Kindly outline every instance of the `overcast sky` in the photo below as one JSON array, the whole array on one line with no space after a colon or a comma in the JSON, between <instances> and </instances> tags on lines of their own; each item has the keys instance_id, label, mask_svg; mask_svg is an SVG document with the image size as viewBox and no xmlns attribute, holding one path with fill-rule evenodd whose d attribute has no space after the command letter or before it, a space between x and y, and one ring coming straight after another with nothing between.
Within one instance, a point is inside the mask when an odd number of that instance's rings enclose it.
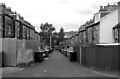
<instances>
[{"instance_id":1,"label":"overcast sky","mask_svg":"<svg viewBox=\"0 0 120 79\"><path fill-rule=\"evenodd\" d=\"M0 3L5 3L7 7L8 6L11 7L13 11L17 11L17 13L24 17L24 19L28 21L33 25L34 25L37 31L40 31L40 29L39 27L41 23L46 23L44 22L52 23L53 25L56 29L56 31L60 31L59 30L62 26L64 29L64 31L78 30L78 29L80 26L81 25L87 21L88 21L93 18L93 15L97 12L98 12L100 5L104 6L108 4L108 3L113 4L118 2L120 0L0 0Z\"/></svg>"}]
</instances>

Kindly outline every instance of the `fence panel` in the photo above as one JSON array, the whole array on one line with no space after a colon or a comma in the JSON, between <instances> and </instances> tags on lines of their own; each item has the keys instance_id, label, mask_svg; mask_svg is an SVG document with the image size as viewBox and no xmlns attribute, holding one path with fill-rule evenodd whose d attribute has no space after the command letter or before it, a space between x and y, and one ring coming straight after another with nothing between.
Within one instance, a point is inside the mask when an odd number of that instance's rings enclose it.
<instances>
[{"instance_id":1,"label":"fence panel","mask_svg":"<svg viewBox=\"0 0 120 79\"><path fill-rule=\"evenodd\" d=\"M118 51L120 49L120 46L116 46L111 48L111 60L110 61L111 61L111 69L113 69L113 70L120 70L120 69L118 69L118 68L120 65L119 65L120 64L118 60L118 57L120 57L120 55ZM119 64L118 63L119 63Z\"/></svg>"},{"instance_id":2,"label":"fence panel","mask_svg":"<svg viewBox=\"0 0 120 79\"><path fill-rule=\"evenodd\" d=\"M89 54L89 47L86 47L86 66L89 67L89 60L90 62L89 57L90 57Z\"/></svg>"},{"instance_id":3,"label":"fence panel","mask_svg":"<svg viewBox=\"0 0 120 79\"><path fill-rule=\"evenodd\" d=\"M2 38L0 38L0 53L2 50Z\"/></svg>"},{"instance_id":4,"label":"fence panel","mask_svg":"<svg viewBox=\"0 0 120 79\"><path fill-rule=\"evenodd\" d=\"M87 59L88 65L89 67L93 67L96 61L96 52L95 47L87 47L86 49L87 55Z\"/></svg>"},{"instance_id":5,"label":"fence panel","mask_svg":"<svg viewBox=\"0 0 120 79\"><path fill-rule=\"evenodd\" d=\"M18 50L17 59L17 64L26 63L27 64L32 61L33 61L33 51L31 50Z\"/></svg>"},{"instance_id":6,"label":"fence panel","mask_svg":"<svg viewBox=\"0 0 120 79\"><path fill-rule=\"evenodd\" d=\"M24 43L26 44L26 49L32 49L33 51L34 52L38 50L40 45L41 44L37 41L33 40L28 40Z\"/></svg>"},{"instance_id":7,"label":"fence panel","mask_svg":"<svg viewBox=\"0 0 120 79\"><path fill-rule=\"evenodd\" d=\"M86 47L81 47L81 65L82 63L85 67L86 65Z\"/></svg>"},{"instance_id":8,"label":"fence panel","mask_svg":"<svg viewBox=\"0 0 120 79\"><path fill-rule=\"evenodd\" d=\"M117 64L118 67L118 70L120 70L120 61L119 60L120 54L119 50L120 52L120 44L117 48L118 54L117 52L118 57L117 55L118 66Z\"/></svg>"},{"instance_id":9,"label":"fence panel","mask_svg":"<svg viewBox=\"0 0 120 79\"><path fill-rule=\"evenodd\" d=\"M78 47L74 47L73 51L77 53L76 54L77 59L76 57L77 61L78 62L80 63L80 48Z\"/></svg>"},{"instance_id":10,"label":"fence panel","mask_svg":"<svg viewBox=\"0 0 120 79\"><path fill-rule=\"evenodd\" d=\"M117 65L117 61L115 64L115 60L118 60L116 59L118 55L117 56L118 51L117 50L116 51L114 47L106 46L100 46L102 47L97 47L97 52L96 50L97 55L96 53L97 57L96 62L97 60L96 65L96 66L102 68L107 69L111 69L111 65L112 67L114 62L114 67L116 63ZM114 57L115 57L115 58L114 59Z\"/></svg>"},{"instance_id":11,"label":"fence panel","mask_svg":"<svg viewBox=\"0 0 120 79\"><path fill-rule=\"evenodd\" d=\"M12 38L3 38L2 43L3 59L4 58L2 63L3 63L4 66L16 66L16 62L17 58L16 55L17 57L16 53L17 49L17 40Z\"/></svg>"},{"instance_id":12,"label":"fence panel","mask_svg":"<svg viewBox=\"0 0 120 79\"><path fill-rule=\"evenodd\" d=\"M118 58L120 55L118 52L120 48L120 46L94 46L90 47L82 47L81 49L82 53L81 51L81 57L82 61L81 59L82 63L80 63L87 67L95 67L103 69L114 70L118 70L119 69L120 71L119 65L118 67L119 63Z\"/></svg>"},{"instance_id":13,"label":"fence panel","mask_svg":"<svg viewBox=\"0 0 120 79\"><path fill-rule=\"evenodd\" d=\"M33 61L33 57L34 53L35 52L38 45L37 45L36 41L30 40L18 40L18 49L17 58L18 56L17 60L17 64L23 63L27 63L26 64L32 61Z\"/></svg>"},{"instance_id":14,"label":"fence panel","mask_svg":"<svg viewBox=\"0 0 120 79\"><path fill-rule=\"evenodd\" d=\"M2 66L2 38L0 38L0 69Z\"/></svg>"}]
</instances>

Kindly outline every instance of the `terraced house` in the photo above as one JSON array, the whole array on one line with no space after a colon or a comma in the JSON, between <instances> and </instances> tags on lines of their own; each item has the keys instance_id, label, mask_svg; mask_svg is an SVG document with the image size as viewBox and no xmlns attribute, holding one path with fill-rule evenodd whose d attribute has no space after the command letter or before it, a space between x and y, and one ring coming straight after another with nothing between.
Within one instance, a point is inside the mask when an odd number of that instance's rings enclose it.
<instances>
[{"instance_id":1,"label":"terraced house","mask_svg":"<svg viewBox=\"0 0 120 79\"><path fill-rule=\"evenodd\" d=\"M106 6L100 6L100 8L99 12L95 13L93 19L89 20L91 21L86 21L86 23L82 25L79 29L79 32L80 42L92 43L96 44L101 43L114 43L113 35L114 35L112 30L114 26L115 27L119 22L119 17L118 19L119 15L119 2L118 5L109 5L109 4Z\"/></svg>"},{"instance_id":2,"label":"terraced house","mask_svg":"<svg viewBox=\"0 0 120 79\"><path fill-rule=\"evenodd\" d=\"M1 3L0 6L0 46L1 44L0 49L0 53L1 51L3 55L4 54L2 57L3 59L2 64L5 66L16 66L21 63L25 63L28 62L26 63L33 61L33 55L38 48L39 48L40 42L40 34L35 30L35 26L34 26L23 18L21 15L16 12L12 11L11 8L7 7L5 4ZM29 54L26 54L27 53Z\"/></svg>"},{"instance_id":3,"label":"terraced house","mask_svg":"<svg viewBox=\"0 0 120 79\"><path fill-rule=\"evenodd\" d=\"M71 42L70 46L73 47L74 52L75 52L77 61L85 66L90 67L90 66L102 68L106 69L106 68L119 70L120 68L117 66L119 65L118 60L118 52L120 40L120 3L119 1L117 5L115 4L111 5L109 4L106 6L100 6L100 10L96 13L95 13L93 17L90 21L85 21L87 22L82 25L81 25L78 31L78 34L77 34L70 38Z\"/></svg>"}]
</instances>

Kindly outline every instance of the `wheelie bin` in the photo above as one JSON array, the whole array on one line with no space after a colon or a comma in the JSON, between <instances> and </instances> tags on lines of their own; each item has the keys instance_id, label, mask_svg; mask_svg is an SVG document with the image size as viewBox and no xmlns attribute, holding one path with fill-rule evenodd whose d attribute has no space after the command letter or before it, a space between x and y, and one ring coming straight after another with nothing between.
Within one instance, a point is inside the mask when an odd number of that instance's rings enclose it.
<instances>
[{"instance_id":1,"label":"wheelie bin","mask_svg":"<svg viewBox=\"0 0 120 79\"><path fill-rule=\"evenodd\" d=\"M76 52L72 51L69 51L69 57L71 62L76 62L77 60Z\"/></svg>"},{"instance_id":2,"label":"wheelie bin","mask_svg":"<svg viewBox=\"0 0 120 79\"><path fill-rule=\"evenodd\" d=\"M44 58L43 53L45 52L42 48L40 51L40 62L44 61Z\"/></svg>"},{"instance_id":3,"label":"wheelie bin","mask_svg":"<svg viewBox=\"0 0 120 79\"><path fill-rule=\"evenodd\" d=\"M34 54L34 62L39 62L40 58L40 52L38 51L37 50Z\"/></svg>"},{"instance_id":4,"label":"wheelie bin","mask_svg":"<svg viewBox=\"0 0 120 79\"><path fill-rule=\"evenodd\" d=\"M45 48L44 57L45 58L49 57L49 52L48 48Z\"/></svg>"},{"instance_id":5,"label":"wheelie bin","mask_svg":"<svg viewBox=\"0 0 120 79\"><path fill-rule=\"evenodd\" d=\"M51 48L49 48L49 53L50 55L53 51L53 49Z\"/></svg>"},{"instance_id":6,"label":"wheelie bin","mask_svg":"<svg viewBox=\"0 0 120 79\"><path fill-rule=\"evenodd\" d=\"M39 63L43 61L44 59L43 55L44 51L36 51L34 55L34 60L35 62L39 62Z\"/></svg>"}]
</instances>

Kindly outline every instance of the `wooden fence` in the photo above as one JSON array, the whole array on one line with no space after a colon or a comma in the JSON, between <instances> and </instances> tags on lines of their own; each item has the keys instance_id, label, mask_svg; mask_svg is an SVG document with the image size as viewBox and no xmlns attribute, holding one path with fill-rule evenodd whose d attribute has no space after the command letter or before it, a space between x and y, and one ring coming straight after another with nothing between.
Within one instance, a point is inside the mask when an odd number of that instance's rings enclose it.
<instances>
[{"instance_id":1,"label":"wooden fence","mask_svg":"<svg viewBox=\"0 0 120 79\"><path fill-rule=\"evenodd\" d=\"M39 45L40 44L36 41L30 40L18 40L18 47L17 51L18 49L17 56L17 64L26 63L26 64L32 61L34 61L34 57L33 56L36 50L37 52Z\"/></svg>"},{"instance_id":2,"label":"wooden fence","mask_svg":"<svg viewBox=\"0 0 120 79\"><path fill-rule=\"evenodd\" d=\"M0 37L0 69L2 66L2 39Z\"/></svg>"},{"instance_id":3,"label":"wooden fence","mask_svg":"<svg viewBox=\"0 0 120 79\"><path fill-rule=\"evenodd\" d=\"M0 51L0 69L2 66L2 53Z\"/></svg>"},{"instance_id":4,"label":"wooden fence","mask_svg":"<svg viewBox=\"0 0 120 79\"><path fill-rule=\"evenodd\" d=\"M119 67L118 69L118 64L119 66L118 61L118 56L120 56L119 52L118 52L120 48L120 46L92 46L90 47L82 47L81 50L81 64L82 64L87 67L95 67L105 69L116 70L120 69Z\"/></svg>"},{"instance_id":5,"label":"wooden fence","mask_svg":"<svg viewBox=\"0 0 120 79\"><path fill-rule=\"evenodd\" d=\"M33 61L34 61L33 56L34 53L37 49L38 51L39 43L37 41L33 40L20 40L13 38L3 38L2 41L2 49L1 49L3 52L3 57L2 55L3 63L2 61L3 66L16 66L21 63L27 63Z\"/></svg>"}]
</instances>

